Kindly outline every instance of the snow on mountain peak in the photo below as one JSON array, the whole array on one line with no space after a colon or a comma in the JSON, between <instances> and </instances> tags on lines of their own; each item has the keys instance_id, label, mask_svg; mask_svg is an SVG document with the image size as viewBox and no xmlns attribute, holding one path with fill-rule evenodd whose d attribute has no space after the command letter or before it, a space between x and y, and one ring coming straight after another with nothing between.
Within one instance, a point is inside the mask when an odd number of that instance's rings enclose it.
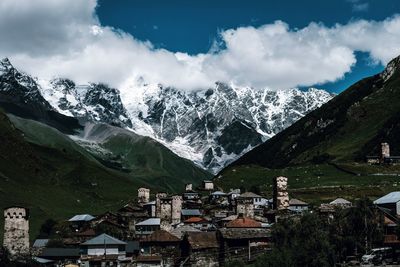
<instances>
[{"instance_id":1,"label":"snow on mountain peak","mask_svg":"<svg viewBox=\"0 0 400 267\"><path fill-rule=\"evenodd\" d=\"M256 90L249 87L242 87L231 84L216 82L214 87L196 91L182 91L175 88L165 87L159 84L146 84L142 79L129 81L118 90L103 84L90 83L79 85L68 79L36 80L15 70L7 59L2 59L0 63L0 77L14 80L19 84L23 94L33 99L37 99L62 114L75 117L84 122L100 122L130 129L138 134L151 137L165 145L178 155L194 162L200 166L215 173L241 155L289 126L309 112L330 100L334 96L326 91L313 88L303 91L295 88L286 90ZM15 90L6 86L1 90Z\"/></svg>"},{"instance_id":2,"label":"snow on mountain peak","mask_svg":"<svg viewBox=\"0 0 400 267\"><path fill-rule=\"evenodd\" d=\"M295 89L273 91L269 90L257 90L247 87L232 86L218 81L215 87L193 92L180 91L174 88L166 87L156 84L137 83L121 89L121 99L132 122L132 129L140 134L150 136L156 139L164 144L177 154L193 161L206 169L216 172L245 152L281 131L306 114L331 99L333 95L323 90L311 88L307 91Z\"/></svg>"}]
</instances>

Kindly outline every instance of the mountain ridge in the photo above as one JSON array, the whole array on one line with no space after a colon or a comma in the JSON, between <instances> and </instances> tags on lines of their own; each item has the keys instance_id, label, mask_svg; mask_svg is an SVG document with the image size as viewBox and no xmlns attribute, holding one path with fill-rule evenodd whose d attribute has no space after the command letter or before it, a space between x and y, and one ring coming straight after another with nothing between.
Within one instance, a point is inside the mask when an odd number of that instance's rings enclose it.
<instances>
[{"instance_id":1,"label":"mountain ridge","mask_svg":"<svg viewBox=\"0 0 400 267\"><path fill-rule=\"evenodd\" d=\"M355 83L332 100L311 112L288 128L246 154L230 165L227 169L240 165L249 165L253 164L269 168L281 168L293 165L312 163L356 161L363 161L367 155L378 155L380 142L389 142L392 146L392 153L400 155L400 141L396 136L400 133L396 125L400 125L400 85L400 57L396 57L388 63L383 72L363 79Z\"/></svg>"},{"instance_id":2,"label":"mountain ridge","mask_svg":"<svg viewBox=\"0 0 400 267\"><path fill-rule=\"evenodd\" d=\"M297 89L280 90L276 91L234 87L223 83L216 83L216 87L197 91L187 92L157 84L134 83L120 90L111 88L105 85L76 85L71 81L63 79L56 79L51 81L39 80L42 95L50 102L55 109L64 114L77 117L88 121L103 122L129 129L141 135L151 137L166 146L178 155L192 161L203 168L215 173L221 168L245 152L269 138L309 112L332 98L334 96L320 89L311 88L305 92ZM105 95L103 105L100 101L85 102L87 94ZM106 89L111 93L102 93Z\"/></svg>"},{"instance_id":3,"label":"mountain ridge","mask_svg":"<svg viewBox=\"0 0 400 267\"><path fill-rule=\"evenodd\" d=\"M45 109L42 113L58 114L62 121L69 120L75 123L74 129L81 129L86 122L104 123L128 129L138 134L155 139L181 157L188 159L204 169L215 173L238 157L284 129L311 111L333 98L334 95L320 89L310 88L306 91L294 88L285 90L257 90L247 87L239 87L217 82L214 88L187 92L157 84L133 83L121 89L112 88L104 84L91 83L79 85L68 79L56 78L52 80L34 79L28 75L19 73L7 59L2 61L4 71L2 76L14 80L14 88L19 86L22 91L33 91L35 98L25 94L17 101L13 99L1 105L14 113L7 105L14 105L14 102L23 102L18 109L26 108L26 102L33 104L29 110ZM54 123L39 116L34 117L27 111L25 117L43 121L65 131L61 126L68 123ZM3 96L9 94L3 85ZM17 113L21 117L25 114Z\"/></svg>"}]
</instances>

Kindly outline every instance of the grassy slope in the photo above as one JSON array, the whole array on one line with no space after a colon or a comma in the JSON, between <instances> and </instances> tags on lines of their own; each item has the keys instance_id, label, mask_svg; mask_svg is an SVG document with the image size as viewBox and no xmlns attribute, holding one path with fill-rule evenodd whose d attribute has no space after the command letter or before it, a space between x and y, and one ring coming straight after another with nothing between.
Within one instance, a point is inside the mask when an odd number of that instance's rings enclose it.
<instances>
[{"instance_id":1,"label":"grassy slope","mask_svg":"<svg viewBox=\"0 0 400 267\"><path fill-rule=\"evenodd\" d=\"M108 168L98 162L96 158L59 131L40 123L11 116L13 124L4 113L0 112L0 137L3 141L0 147L0 208L12 205L22 205L31 208L31 239L36 235L41 224L45 220L49 218L57 219L65 219L76 213L87 213L96 214L117 208L130 199L135 198L137 188L144 185L151 185L151 188L175 191L182 188L184 181L174 180L169 183L170 174L157 170L153 172L150 164L148 170L142 170L138 167L130 173L120 171ZM181 176L186 175L184 180L199 180L210 175L177 157L170 160L168 167L172 164L188 168L183 170ZM156 152L165 157L170 157L163 146L158 148L158 144L152 144L147 140L141 144L140 149L136 149L133 144L124 142L120 143L127 149L144 152L149 151L151 157L157 159ZM121 139L117 136L110 139L115 141ZM0 233L3 228L1 219L0 224ZM193 172L191 176L187 173L188 169Z\"/></svg>"},{"instance_id":2,"label":"grassy slope","mask_svg":"<svg viewBox=\"0 0 400 267\"><path fill-rule=\"evenodd\" d=\"M108 151L112 152L112 157L117 158L116 162L119 162L123 168L130 171L130 175L142 178L147 182L150 187L162 188L168 191L181 191L183 183L191 183L198 184L203 179L210 178L210 174L196 166L188 160L181 158L159 143L148 137L144 137L127 130L103 124L99 124L94 126L89 133L85 133L90 141L92 138L97 139L99 146ZM99 141L98 135L103 137Z\"/></svg>"},{"instance_id":3,"label":"grassy slope","mask_svg":"<svg viewBox=\"0 0 400 267\"><path fill-rule=\"evenodd\" d=\"M385 141L390 143L392 155L400 155L400 72L398 68L388 81L384 82L379 75L361 80L320 108L312 112L285 130L248 153L222 171L217 177L218 184L222 187L227 188L238 187L243 184L249 189L252 184L261 186L268 196L271 192L271 180L274 176L283 175L289 177L289 185L293 196L305 198L305 200L318 202L324 199L331 199L338 196L357 197L365 195L375 197L392 190L399 190L397 183L398 177L389 175L375 176L370 174L381 173L400 173L400 167L370 166L362 163L365 155L378 155L380 143ZM329 164L339 165L339 169L335 167Z\"/></svg>"}]
</instances>

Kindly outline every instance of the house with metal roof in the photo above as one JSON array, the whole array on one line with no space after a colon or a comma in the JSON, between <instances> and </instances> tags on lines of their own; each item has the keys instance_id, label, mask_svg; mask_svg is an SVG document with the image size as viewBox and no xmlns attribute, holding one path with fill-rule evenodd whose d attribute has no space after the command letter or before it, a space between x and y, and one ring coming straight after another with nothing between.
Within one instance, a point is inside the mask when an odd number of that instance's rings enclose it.
<instances>
[{"instance_id":1,"label":"house with metal roof","mask_svg":"<svg viewBox=\"0 0 400 267\"><path fill-rule=\"evenodd\" d=\"M252 192L246 192L237 197L237 199L252 199L253 203L253 205L258 206L268 206L269 200L259 195Z\"/></svg>"},{"instance_id":2,"label":"house with metal roof","mask_svg":"<svg viewBox=\"0 0 400 267\"><path fill-rule=\"evenodd\" d=\"M298 199L297 199L294 198L289 200L289 210L295 213L301 213L308 210L309 205L307 205L309 204Z\"/></svg>"},{"instance_id":3,"label":"house with metal roof","mask_svg":"<svg viewBox=\"0 0 400 267\"><path fill-rule=\"evenodd\" d=\"M374 201L373 203L382 209L384 209L392 215L396 216L400 215L400 191L394 191Z\"/></svg>"},{"instance_id":4,"label":"house with metal roof","mask_svg":"<svg viewBox=\"0 0 400 267\"><path fill-rule=\"evenodd\" d=\"M182 239L184 235L188 232L201 232L200 230L193 227L189 225L181 225L183 226L179 226L171 231L171 233L180 239Z\"/></svg>"},{"instance_id":5,"label":"house with metal roof","mask_svg":"<svg viewBox=\"0 0 400 267\"><path fill-rule=\"evenodd\" d=\"M72 228L79 231L80 230L89 224L95 217L89 214L78 214L69 219L68 221L70 224L71 228Z\"/></svg>"},{"instance_id":6,"label":"house with metal roof","mask_svg":"<svg viewBox=\"0 0 400 267\"><path fill-rule=\"evenodd\" d=\"M74 216L67 221L72 222L79 222L83 221L87 222L93 220L95 217L89 214L79 214Z\"/></svg>"},{"instance_id":7,"label":"house with metal roof","mask_svg":"<svg viewBox=\"0 0 400 267\"><path fill-rule=\"evenodd\" d=\"M144 221L140 222L135 225L135 233L137 237L139 237L152 234L155 231L160 229L160 226L161 222L160 218L151 218Z\"/></svg>"},{"instance_id":8,"label":"house with metal roof","mask_svg":"<svg viewBox=\"0 0 400 267\"><path fill-rule=\"evenodd\" d=\"M182 254L181 256L183 260L187 264L191 266L218 266L219 258L219 244L216 232L187 232L184 237L182 242L181 249Z\"/></svg>"},{"instance_id":9,"label":"house with metal roof","mask_svg":"<svg viewBox=\"0 0 400 267\"><path fill-rule=\"evenodd\" d=\"M197 217L202 216L202 212L198 209L182 209L181 214L183 220L186 220L192 217Z\"/></svg>"},{"instance_id":10,"label":"house with metal roof","mask_svg":"<svg viewBox=\"0 0 400 267\"><path fill-rule=\"evenodd\" d=\"M349 201L343 198L338 198L334 200L329 203L329 204L334 206L343 208L347 208L352 206L352 203Z\"/></svg>"},{"instance_id":11,"label":"house with metal roof","mask_svg":"<svg viewBox=\"0 0 400 267\"><path fill-rule=\"evenodd\" d=\"M214 191L216 192L212 192L210 195L209 199L212 201L224 199L226 198L227 200L227 194L221 191Z\"/></svg>"},{"instance_id":12,"label":"house with metal roof","mask_svg":"<svg viewBox=\"0 0 400 267\"><path fill-rule=\"evenodd\" d=\"M88 263L90 267L101 262L106 262L106 265L117 264L117 262L126 258L126 247L127 243L109 235L105 234L102 234L85 242L80 244L81 250L81 260L84 264Z\"/></svg>"},{"instance_id":13,"label":"house with metal roof","mask_svg":"<svg viewBox=\"0 0 400 267\"><path fill-rule=\"evenodd\" d=\"M140 245L142 249L142 255L157 255L162 256L162 260L163 266L174 266L178 263L180 256L180 250L179 250L181 239L164 230L158 230L149 235L143 237L140 241Z\"/></svg>"}]
</instances>

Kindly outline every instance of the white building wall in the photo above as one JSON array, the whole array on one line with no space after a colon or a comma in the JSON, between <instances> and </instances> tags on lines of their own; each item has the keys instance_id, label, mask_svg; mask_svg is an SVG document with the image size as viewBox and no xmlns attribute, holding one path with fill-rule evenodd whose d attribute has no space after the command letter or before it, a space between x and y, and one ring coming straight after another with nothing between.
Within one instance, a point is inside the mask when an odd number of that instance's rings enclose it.
<instances>
[{"instance_id":1,"label":"white building wall","mask_svg":"<svg viewBox=\"0 0 400 267\"><path fill-rule=\"evenodd\" d=\"M93 256L100 256L105 254L106 251L106 255L118 255L119 253L119 252L118 248L107 248L106 250L103 248L89 248L88 251L88 255Z\"/></svg>"}]
</instances>

